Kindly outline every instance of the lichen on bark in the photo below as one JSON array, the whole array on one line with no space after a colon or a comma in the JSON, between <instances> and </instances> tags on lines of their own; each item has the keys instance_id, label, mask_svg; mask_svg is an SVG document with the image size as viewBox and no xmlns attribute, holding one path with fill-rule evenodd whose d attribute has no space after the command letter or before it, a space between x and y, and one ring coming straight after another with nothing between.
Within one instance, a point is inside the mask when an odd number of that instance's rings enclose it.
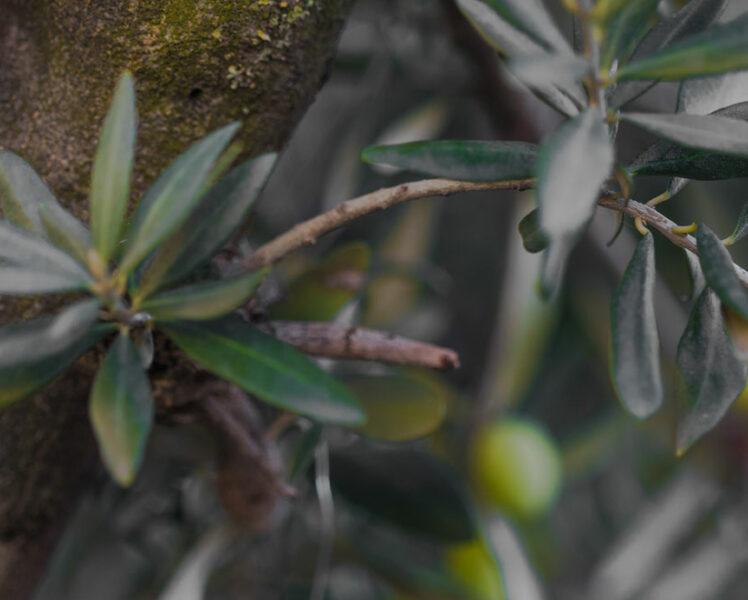
<instances>
[{"instance_id":1,"label":"lichen on bark","mask_svg":"<svg viewBox=\"0 0 748 600\"><path fill-rule=\"evenodd\" d=\"M244 124L238 136L245 157L280 149L321 84L350 0L0 0L0 147L18 152L38 170L63 203L81 218L87 218L87 197L91 166L99 131L116 82L124 69L130 69L136 78L139 120L133 203L163 168L192 143L218 127L239 119ZM19 578L17 569L29 562L40 568L56 531L96 451L85 420L85 403L91 364L78 365L74 376L59 380L45 392L0 413L0 567L0 597L25 598L33 587L33 574ZM44 312L51 304L35 299L19 303L0 298L0 323Z\"/></svg>"}]
</instances>

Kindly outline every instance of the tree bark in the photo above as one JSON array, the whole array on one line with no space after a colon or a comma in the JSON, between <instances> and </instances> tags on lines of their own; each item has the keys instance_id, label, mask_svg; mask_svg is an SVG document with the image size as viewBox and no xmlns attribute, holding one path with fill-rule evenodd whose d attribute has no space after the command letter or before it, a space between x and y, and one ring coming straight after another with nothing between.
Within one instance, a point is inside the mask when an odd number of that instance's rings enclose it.
<instances>
[{"instance_id":1,"label":"tree bark","mask_svg":"<svg viewBox=\"0 0 748 600\"><path fill-rule=\"evenodd\" d=\"M164 167L193 142L211 131L236 119L244 123L238 138L243 145L245 157L280 148L320 87L350 0L0 0L0 146L22 154L40 173L64 204L83 219L87 219L87 196L92 160L101 125L117 80L126 67L135 75L140 119L133 202ZM96 359L90 357L47 390L0 413L0 598L24 599L31 594L70 507L96 460L96 449L87 419L86 398ZM51 309L50 302L0 300L0 324L20 319ZM173 381L168 393L179 394L179 383Z\"/></svg>"}]
</instances>

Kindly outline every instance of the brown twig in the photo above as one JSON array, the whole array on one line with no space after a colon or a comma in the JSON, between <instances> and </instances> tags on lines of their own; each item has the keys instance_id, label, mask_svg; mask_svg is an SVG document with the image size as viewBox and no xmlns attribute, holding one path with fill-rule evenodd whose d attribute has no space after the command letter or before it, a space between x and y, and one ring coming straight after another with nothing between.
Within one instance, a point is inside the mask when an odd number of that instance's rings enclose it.
<instances>
[{"instance_id":1,"label":"brown twig","mask_svg":"<svg viewBox=\"0 0 748 600\"><path fill-rule=\"evenodd\" d=\"M451 369L460 367L458 355L452 350L415 341L387 333L360 327L349 328L329 323L316 322L269 321L263 326L277 338L310 355L339 359L368 360L393 364L415 366L437 369Z\"/></svg>"},{"instance_id":2,"label":"brown twig","mask_svg":"<svg viewBox=\"0 0 748 600\"><path fill-rule=\"evenodd\" d=\"M631 200L627 202L623 199L612 195L603 195L598 203L605 208L624 213L634 218L640 218L649 226L659 231L674 244L698 255L696 240L692 236L679 234L675 232L679 226L663 215L653 207ZM748 272L740 266L734 264L736 274L743 285L748 288Z\"/></svg>"},{"instance_id":3,"label":"brown twig","mask_svg":"<svg viewBox=\"0 0 748 600\"><path fill-rule=\"evenodd\" d=\"M383 210L404 202L432 196L446 196L462 192L492 190L525 190L534 187L535 180L529 179L493 182L471 182L442 179L432 179L413 182L379 190L344 202L328 211L301 223L262 246L239 264L242 271L253 271L277 262L290 253L304 246L313 244L323 235L342 226L355 219L378 210Z\"/></svg>"},{"instance_id":4,"label":"brown twig","mask_svg":"<svg viewBox=\"0 0 748 600\"><path fill-rule=\"evenodd\" d=\"M428 179L382 189L344 202L337 207L301 223L259 248L239 264L240 271L253 271L276 262L300 247L314 243L323 235L371 212L388 208L400 203L431 196L448 196L456 193L473 191L506 190L522 191L534 188L536 180L530 179L490 182L469 182L444 179ZM698 254L696 242L692 236L677 233L678 225L663 215L654 207L631 200L626 201L616 194L602 194L597 203L601 206L640 219L661 233L677 246ZM734 264L738 278L748 289L748 271Z\"/></svg>"}]
</instances>

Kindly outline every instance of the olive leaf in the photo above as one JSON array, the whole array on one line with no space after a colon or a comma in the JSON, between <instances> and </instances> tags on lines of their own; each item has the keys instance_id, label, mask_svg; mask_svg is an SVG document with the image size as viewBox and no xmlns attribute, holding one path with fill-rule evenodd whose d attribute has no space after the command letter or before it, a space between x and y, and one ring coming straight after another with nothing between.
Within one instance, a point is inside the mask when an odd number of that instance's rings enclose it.
<instances>
[{"instance_id":1,"label":"olive leaf","mask_svg":"<svg viewBox=\"0 0 748 600\"><path fill-rule=\"evenodd\" d=\"M714 290L721 300L744 318L748 319L748 293L738 278L730 254L718 237L705 224L699 224L696 236L701 265L707 285Z\"/></svg>"},{"instance_id":2,"label":"olive leaf","mask_svg":"<svg viewBox=\"0 0 748 600\"><path fill-rule=\"evenodd\" d=\"M586 93L580 82L590 69L590 63L582 56L571 54L524 54L513 56L507 61L507 65L519 80L533 90L537 90L541 93L551 84L562 90L575 100L578 105L582 106L587 102Z\"/></svg>"},{"instance_id":3,"label":"olive leaf","mask_svg":"<svg viewBox=\"0 0 748 600\"><path fill-rule=\"evenodd\" d=\"M557 28L548 11L543 4L542 0L482 0L482 2L502 19L527 35L547 49L562 53L570 53L571 49L567 41Z\"/></svg>"},{"instance_id":4,"label":"olive leaf","mask_svg":"<svg viewBox=\"0 0 748 600\"><path fill-rule=\"evenodd\" d=\"M163 323L159 326L184 352L208 370L254 394L268 403L290 411L306 415L322 422L353 425L365 423L365 414L356 399L345 386L317 367L307 358L293 348L263 333L239 319L227 317L218 320L201 322L178 321Z\"/></svg>"},{"instance_id":5,"label":"olive leaf","mask_svg":"<svg viewBox=\"0 0 748 600\"><path fill-rule=\"evenodd\" d=\"M460 482L447 466L426 453L410 448L377 448L360 445L356 447L346 447L344 451L332 452L330 457L331 479L333 486L346 500L379 517L410 531L443 541L453 542L470 540L475 536L476 530L471 508Z\"/></svg>"},{"instance_id":6,"label":"olive leaf","mask_svg":"<svg viewBox=\"0 0 748 600\"><path fill-rule=\"evenodd\" d=\"M95 326L99 311L99 300L89 300L74 304L57 315L42 317L10 325L0 328L0 406L4 406L21 399L50 382L66 370L85 352L112 329L107 326Z\"/></svg>"},{"instance_id":7,"label":"olive leaf","mask_svg":"<svg viewBox=\"0 0 748 600\"><path fill-rule=\"evenodd\" d=\"M699 258L691 252L684 249L683 252L687 262L689 276L691 284L691 291L689 299L695 299L701 294L706 285L706 281L703 272Z\"/></svg>"},{"instance_id":8,"label":"olive leaf","mask_svg":"<svg viewBox=\"0 0 748 600\"><path fill-rule=\"evenodd\" d=\"M227 280L202 282L172 290L150 297L137 307L140 311L148 312L155 321L170 320L209 320L229 313L246 303L255 291L267 273L269 268L246 276Z\"/></svg>"},{"instance_id":9,"label":"olive leaf","mask_svg":"<svg viewBox=\"0 0 748 600\"><path fill-rule=\"evenodd\" d=\"M362 159L369 163L391 166L416 172L421 174L458 180L477 181L498 181L530 178L534 175L538 149L536 145L522 142L484 141L430 141L426 142L415 142L391 146L373 146L365 149L362 153Z\"/></svg>"},{"instance_id":10,"label":"olive leaf","mask_svg":"<svg viewBox=\"0 0 748 600\"><path fill-rule=\"evenodd\" d=\"M656 11L659 0L629 0L608 26L607 32L601 52L601 64L607 71L614 61L625 62L633 52L639 42L647 31L649 22Z\"/></svg>"},{"instance_id":11,"label":"olive leaf","mask_svg":"<svg viewBox=\"0 0 748 600\"><path fill-rule=\"evenodd\" d=\"M682 178L705 180L724 179L748 176L748 157L739 156L686 146L669 140L660 140L649 147L626 168L634 175L666 175ZM712 115L748 122L748 102L742 102L716 110ZM672 185L671 196L683 186L680 179L676 179Z\"/></svg>"},{"instance_id":12,"label":"olive leaf","mask_svg":"<svg viewBox=\"0 0 748 600\"><path fill-rule=\"evenodd\" d=\"M657 135L688 147L721 153L743 156L748 156L748 122L738 119L714 114L710 115L698 115L682 113L670 114L640 113L622 113L621 119L645 129Z\"/></svg>"},{"instance_id":13,"label":"olive leaf","mask_svg":"<svg viewBox=\"0 0 748 600\"><path fill-rule=\"evenodd\" d=\"M90 274L73 258L44 239L8 223L0 220L0 259L8 262L1 265L2 275L0 279L0 293L11 294L32 294L85 289L92 281Z\"/></svg>"},{"instance_id":14,"label":"olive leaf","mask_svg":"<svg viewBox=\"0 0 748 600\"><path fill-rule=\"evenodd\" d=\"M148 191L140 203L130 226L126 248L120 266L121 272L128 274L158 245L181 225L188 217L200 200L206 179L210 173L216 160L239 128L239 123L233 123L207 136L195 144L171 164Z\"/></svg>"},{"instance_id":15,"label":"olive leaf","mask_svg":"<svg viewBox=\"0 0 748 600\"><path fill-rule=\"evenodd\" d=\"M229 240L245 221L252 206L264 188L277 160L277 154L270 153L259 156L236 167L209 190L198 206L183 224L157 250L134 293L139 298L144 298L160 288L183 279L199 267L207 263Z\"/></svg>"},{"instance_id":16,"label":"olive leaf","mask_svg":"<svg viewBox=\"0 0 748 600\"><path fill-rule=\"evenodd\" d=\"M367 415L367 422L358 429L370 438L393 442L400 442L417 439L433 433L442 423L446 415L448 401L451 394L445 383L433 375L407 370L397 374L378 376L363 376L347 378L345 382L362 405Z\"/></svg>"},{"instance_id":17,"label":"olive leaf","mask_svg":"<svg viewBox=\"0 0 748 600\"><path fill-rule=\"evenodd\" d=\"M717 424L744 388L748 371L744 358L739 355L729 337L721 314L719 297L708 287L701 294L691 313L687 326L679 343L676 362L686 387L686 411L679 421L677 435L677 453L682 454L697 440Z\"/></svg>"},{"instance_id":18,"label":"olive leaf","mask_svg":"<svg viewBox=\"0 0 748 600\"><path fill-rule=\"evenodd\" d=\"M39 215L47 236L52 243L72 256L83 265L87 265L88 252L92 245L92 239L91 234L81 222L55 202L56 203L44 203L39 206Z\"/></svg>"},{"instance_id":19,"label":"olive leaf","mask_svg":"<svg viewBox=\"0 0 748 600\"><path fill-rule=\"evenodd\" d=\"M0 150L0 204L5 219L16 226L41 235L43 230L38 211L39 204L55 202L53 194L32 167L22 158L7 150Z\"/></svg>"},{"instance_id":20,"label":"olive leaf","mask_svg":"<svg viewBox=\"0 0 748 600\"><path fill-rule=\"evenodd\" d=\"M539 162L537 194L540 227L548 238L549 245L544 256L541 277L542 292L547 296L554 294L560 286L568 256L593 215L600 189L607 178L613 165L614 154L606 125L599 110L592 108L564 124L543 146Z\"/></svg>"},{"instance_id":21,"label":"olive leaf","mask_svg":"<svg viewBox=\"0 0 748 600\"><path fill-rule=\"evenodd\" d=\"M148 378L142 366L140 354L128 335L121 333L110 348L95 377L91 393L89 412L103 461L114 478L122 487L131 485L142 461L145 448L152 425L154 412Z\"/></svg>"},{"instance_id":22,"label":"olive leaf","mask_svg":"<svg viewBox=\"0 0 748 600\"><path fill-rule=\"evenodd\" d=\"M743 207L740 213L734 229L728 240L727 244L731 245L748 235L748 202Z\"/></svg>"},{"instance_id":23,"label":"olive leaf","mask_svg":"<svg viewBox=\"0 0 748 600\"><path fill-rule=\"evenodd\" d=\"M660 361L658 333L654 307L655 261L653 234L647 233L640 240L629 264L614 295L611 310L612 343L611 368L615 388L622 403L630 413L640 419L647 418L656 412L662 404L664 395Z\"/></svg>"},{"instance_id":24,"label":"olive leaf","mask_svg":"<svg viewBox=\"0 0 748 600\"><path fill-rule=\"evenodd\" d=\"M103 127L93 166L90 201L90 220L94 245L104 263L108 262L120 241L122 228L129 198L131 173L135 149L135 142L137 123L135 100L134 82L130 73L125 71L119 82Z\"/></svg>"},{"instance_id":25,"label":"olive leaf","mask_svg":"<svg viewBox=\"0 0 748 600\"><path fill-rule=\"evenodd\" d=\"M495 10L496 5L493 0L457 0L457 5L473 25L486 40L490 44L500 52L513 56L542 54L546 49L541 43L537 42L525 32L515 27ZM568 116L573 116L579 113L579 105L568 94L554 86L550 84L535 90L538 96L561 113ZM567 50L560 50L560 54L568 54Z\"/></svg>"},{"instance_id":26,"label":"olive leaf","mask_svg":"<svg viewBox=\"0 0 748 600\"><path fill-rule=\"evenodd\" d=\"M659 22L649 30L631 56L630 61L637 61L690 36L700 33L714 23L723 11L728 0L691 0L682 8L673 14ZM656 81L636 80L622 81L614 88L610 101L611 106L621 107L638 98L656 84ZM699 81L696 79L688 81Z\"/></svg>"},{"instance_id":27,"label":"olive leaf","mask_svg":"<svg viewBox=\"0 0 748 600\"><path fill-rule=\"evenodd\" d=\"M371 251L365 243L355 242L340 247L322 260L318 265L295 280L289 285L285 299L269 308L269 314L275 319L306 321L330 321L338 315L345 305L358 297L366 282L371 260Z\"/></svg>"},{"instance_id":28,"label":"olive leaf","mask_svg":"<svg viewBox=\"0 0 748 600\"><path fill-rule=\"evenodd\" d=\"M25 160L9 151L0 150L0 205L6 220L10 223L18 227L47 238L55 245L76 258L80 262L85 264L87 251L91 246L90 234L84 225L70 213L60 206L53 194L36 172Z\"/></svg>"},{"instance_id":29,"label":"olive leaf","mask_svg":"<svg viewBox=\"0 0 748 600\"><path fill-rule=\"evenodd\" d=\"M748 68L748 14L744 14L726 24L713 26L704 32L690 37L641 59L627 64L618 73L618 79L643 79L680 80L690 77L707 75Z\"/></svg>"}]
</instances>

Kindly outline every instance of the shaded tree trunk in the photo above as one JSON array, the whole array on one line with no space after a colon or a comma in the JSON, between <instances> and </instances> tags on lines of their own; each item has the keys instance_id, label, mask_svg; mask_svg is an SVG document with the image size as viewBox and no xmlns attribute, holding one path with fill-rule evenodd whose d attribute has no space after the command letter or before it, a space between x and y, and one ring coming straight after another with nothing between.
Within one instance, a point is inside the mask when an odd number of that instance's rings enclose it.
<instances>
[{"instance_id":1,"label":"shaded tree trunk","mask_svg":"<svg viewBox=\"0 0 748 600\"><path fill-rule=\"evenodd\" d=\"M65 205L82 218L87 218L87 194L91 163L100 127L118 77L126 67L132 70L136 79L140 120L133 201L169 162L199 137L236 119L244 122L239 138L247 156L280 149L321 84L350 0L47 0L0 0L0 146L21 154L38 170ZM22 599L31 595L70 508L98 457L88 422L86 402L95 360L83 360L72 372L40 394L0 412L0 598ZM49 310L49 303L0 301L0 324ZM179 384L174 381L169 393L179 394Z\"/></svg>"}]
</instances>

